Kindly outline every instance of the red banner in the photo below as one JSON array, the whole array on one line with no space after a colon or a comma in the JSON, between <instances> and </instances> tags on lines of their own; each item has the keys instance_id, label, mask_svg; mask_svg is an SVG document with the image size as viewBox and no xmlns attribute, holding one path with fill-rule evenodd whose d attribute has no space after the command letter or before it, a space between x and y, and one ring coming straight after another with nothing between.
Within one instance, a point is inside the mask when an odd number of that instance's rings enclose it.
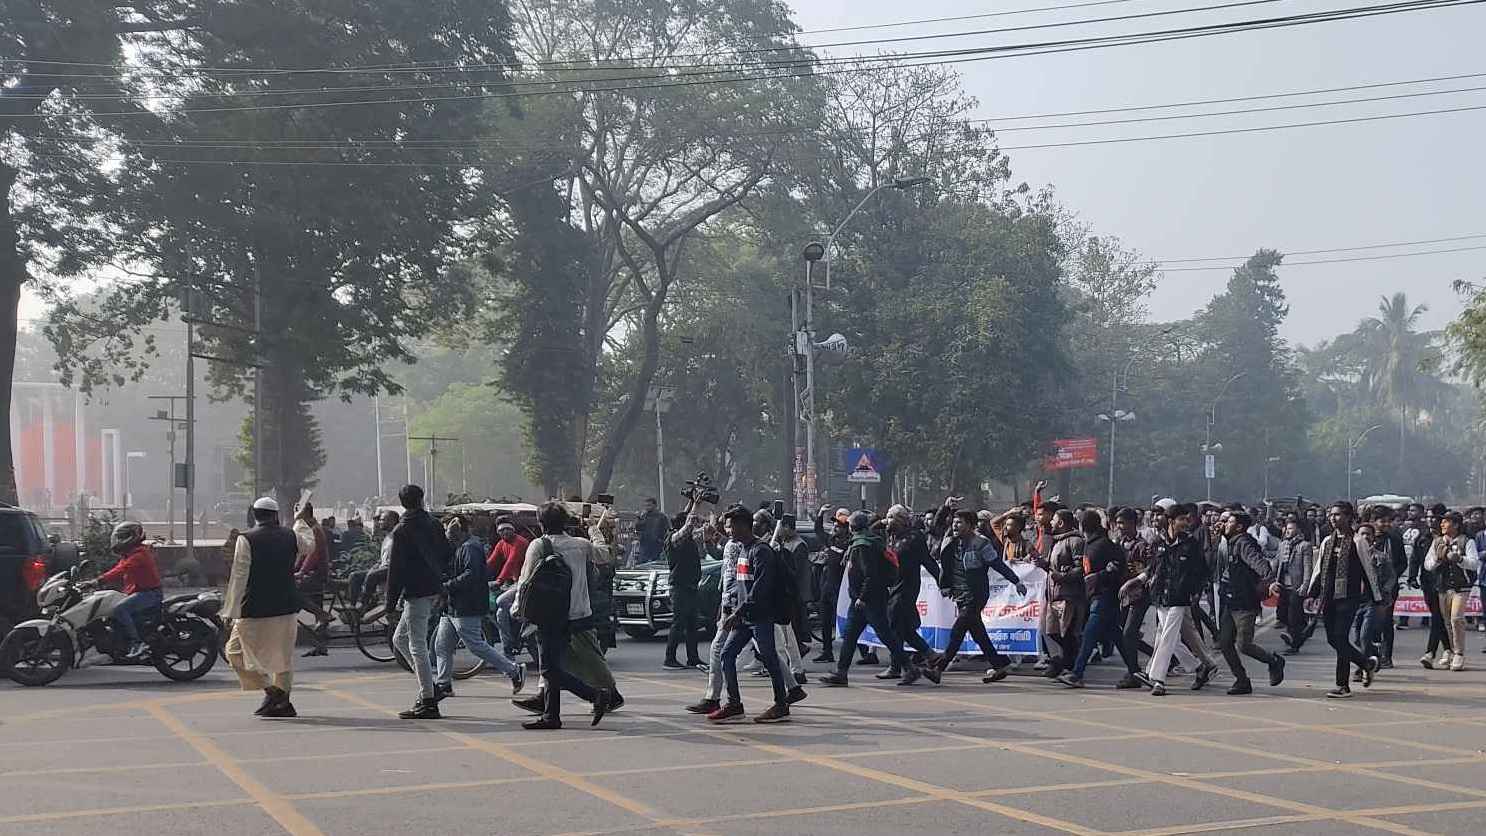
<instances>
[{"instance_id":1,"label":"red banner","mask_svg":"<svg viewBox=\"0 0 1486 836\"><path fill-rule=\"evenodd\" d=\"M1098 464L1097 439L1090 437L1086 438L1059 439L1052 442L1053 453L1044 460L1044 470L1055 471L1078 468L1092 467Z\"/></svg>"}]
</instances>

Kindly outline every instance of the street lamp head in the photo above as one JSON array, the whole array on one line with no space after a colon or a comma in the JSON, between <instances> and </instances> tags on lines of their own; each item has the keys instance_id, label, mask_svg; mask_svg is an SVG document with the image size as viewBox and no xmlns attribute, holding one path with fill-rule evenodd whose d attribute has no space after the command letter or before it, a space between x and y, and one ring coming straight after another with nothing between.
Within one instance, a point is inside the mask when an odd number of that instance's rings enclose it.
<instances>
[{"instance_id":1,"label":"street lamp head","mask_svg":"<svg viewBox=\"0 0 1486 836\"><path fill-rule=\"evenodd\" d=\"M1133 411L1129 411L1117 410L1114 417L1118 420L1127 422L1135 420L1136 416Z\"/></svg>"},{"instance_id":2,"label":"street lamp head","mask_svg":"<svg viewBox=\"0 0 1486 836\"><path fill-rule=\"evenodd\" d=\"M1104 413L1100 413L1096 415L1096 420L1103 422L1107 422L1111 420L1110 416Z\"/></svg>"},{"instance_id":3,"label":"street lamp head","mask_svg":"<svg viewBox=\"0 0 1486 836\"><path fill-rule=\"evenodd\" d=\"M1279 463L1281 460L1281 458L1276 456L1272 456L1265 459L1269 463Z\"/></svg>"},{"instance_id":4,"label":"street lamp head","mask_svg":"<svg viewBox=\"0 0 1486 836\"><path fill-rule=\"evenodd\" d=\"M803 255L804 259L809 262L816 262L821 260L825 254L825 246L819 242L811 242L804 248Z\"/></svg>"},{"instance_id":5,"label":"street lamp head","mask_svg":"<svg viewBox=\"0 0 1486 836\"><path fill-rule=\"evenodd\" d=\"M904 190L931 182L931 178L924 176L917 176L915 177L894 177L892 183L892 187L899 190Z\"/></svg>"}]
</instances>

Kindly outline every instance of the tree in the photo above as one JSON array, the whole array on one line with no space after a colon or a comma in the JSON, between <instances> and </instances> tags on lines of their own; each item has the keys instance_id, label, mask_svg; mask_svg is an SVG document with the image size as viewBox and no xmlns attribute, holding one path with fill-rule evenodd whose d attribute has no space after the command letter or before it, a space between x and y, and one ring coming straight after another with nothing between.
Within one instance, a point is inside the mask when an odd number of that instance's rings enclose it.
<instances>
[{"instance_id":1,"label":"tree","mask_svg":"<svg viewBox=\"0 0 1486 836\"><path fill-rule=\"evenodd\" d=\"M119 85L113 68L122 59L122 38L132 32L176 28L175 15L154 13L153 5L79 0L0 0L0 53L8 59L0 65L0 233L0 407L10 413L20 297L25 286L45 291L53 279L79 275L108 259L112 238L98 217L116 183L104 170L107 157L106 125L91 114L90 98L111 94ZM0 428L0 502L17 501L9 424Z\"/></svg>"},{"instance_id":2,"label":"tree","mask_svg":"<svg viewBox=\"0 0 1486 836\"><path fill-rule=\"evenodd\" d=\"M1309 423L1289 347L1279 336L1279 328L1289 310L1275 272L1284 257L1274 250L1261 249L1235 270L1226 287L1195 318L1189 333L1202 341L1195 374L1185 382L1193 389L1187 419L1181 423L1192 428L1180 450L1187 465L1178 472L1179 484L1193 495L1201 491L1200 448L1206 439L1205 424L1214 417L1212 439L1224 447L1218 457L1219 474L1214 486L1226 496L1253 497L1261 495L1268 458L1280 459L1271 475L1283 480L1304 452L1304 428Z\"/></svg>"},{"instance_id":3,"label":"tree","mask_svg":"<svg viewBox=\"0 0 1486 836\"><path fill-rule=\"evenodd\" d=\"M290 497L311 480L320 460L315 427L306 404L333 394L396 392L400 387L386 366L415 359L411 341L460 318L472 295L465 275L449 269L469 243L460 226L490 210L490 190L473 172L479 156L455 142L476 131L480 97L505 90L505 69L514 63L504 6L468 0L430 6L405 0L348 6L328 0L279 0L259 4L201 3L189 35L145 38L136 53L143 75L179 101L163 118L142 113L121 150L131 176L112 218L130 245L127 256L137 275L91 310L66 300L54 311L51 331L66 373L81 372L83 386L100 367L124 367L139 376L147 363L129 339L141 323L165 317L184 290L193 292L191 315L203 319L198 349L221 360L210 365L210 379L220 395L256 398L263 425L260 480ZM302 64L312 54L325 72L281 72L274 69ZM243 365L263 366L256 393ZM497 68L478 73L457 71L458 64ZM172 148L169 158L154 152L163 143Z\"/></svg>"},{"instance_id":4,"label":"tree","mask_svg":"<svg viewBox=\"0 0 1486 836\"><path fill-rule=\"evenodd\" d=\"M682 249L696 230L755 192L774 173L775 163L804 120L807 82L768 68L768 63L809 58L788 40L794 28L783 6L764 0L591 0L573 3L526 3L519 6L516 21L523 58L555 82L586 82L574 98L582 126L574 166L566 181L571 224L601 245L583 295L583 362L597 377L616 328L635 337L629 344L639 362L614 364L626 373L602 441L597 442L591 492L605 493L629 437L640 423L646 394L659 367L661 316L678 281ZM705 83L672 86L665 81L680 58L715 68L715 77ZM601 84L605 78L642 77L649 73L657 84Z\"/></svg>"}]
</instances>

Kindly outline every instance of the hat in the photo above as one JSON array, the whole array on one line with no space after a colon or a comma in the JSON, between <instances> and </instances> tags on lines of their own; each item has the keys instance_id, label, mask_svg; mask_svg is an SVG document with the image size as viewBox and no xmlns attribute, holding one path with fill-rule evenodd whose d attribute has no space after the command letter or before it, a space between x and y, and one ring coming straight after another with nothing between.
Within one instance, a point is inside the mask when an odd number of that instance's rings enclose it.
<instances>
[{"instance_id":1,"label":"hat","mask_svg":"<svg viewBox=\"0 0 1486 836\"><path fill-rule=\"evenodd\" d=\"M837 523L848 524L850 516L850 512L845 506L837 509L834 515L834 519Z\"/></svg>"},{"instance_id":2,"label":"hat","mask_svg":"<svg viewBox=\"0 0 1486 836\"><path fill-rule=\"evenodd\" d=\"M994 519L994 515L987 509L979 510L976 515L978 520L990 521Z\"/></svg>"},{"instance_id":3,"label":"hat","mask_svg":"<svg viewBox=\"0 0 1486 836\"><path fill-rule=\"evenodd\" d=\"M1178 504L1173 498L1162 498L1153 503L1154 507L1158 507L1169 514Z\"/></svg>"},{"instance_id":4,"label":"hat","mask_svg":"<svg viewBox=\"0 0 1486 836\"><path fill-rule=\"evenodd\" d=\"M515 528L514 525L509 522L503 522L498 524L496 528L497 533L509 531L514 532Z\"/></svg>"},{"instance_id":5,"label":"hat","mask_svg":"<svg viewBox=\"0 0 1486 836\"><path fill-rule=\"evenodd\" d=\"M280 508L276 500L269 496L264 496L256 500L252 505L253 510L263 510L275 512L279 512Z\"/></svg>"}]
</instances>

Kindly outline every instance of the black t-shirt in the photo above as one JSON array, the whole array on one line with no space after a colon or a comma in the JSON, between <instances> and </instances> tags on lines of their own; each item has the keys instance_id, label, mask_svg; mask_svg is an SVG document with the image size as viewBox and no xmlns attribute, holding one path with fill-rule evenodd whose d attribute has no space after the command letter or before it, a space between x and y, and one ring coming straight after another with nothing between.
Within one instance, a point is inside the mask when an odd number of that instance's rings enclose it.
<instances>
[{"instance_id":1,"label":"black t-shirt","mask_svg":"<svg viewBox=\"0 0 1486 836\"><path fill-rule=\"evenodd\" d=\"M695 586L700 580L700 572L701 552L694 537L685 537L678 541L673 538L669 550L669 563L671 571L671 588L684 585Z\"/></svg>"}]
</instances>

